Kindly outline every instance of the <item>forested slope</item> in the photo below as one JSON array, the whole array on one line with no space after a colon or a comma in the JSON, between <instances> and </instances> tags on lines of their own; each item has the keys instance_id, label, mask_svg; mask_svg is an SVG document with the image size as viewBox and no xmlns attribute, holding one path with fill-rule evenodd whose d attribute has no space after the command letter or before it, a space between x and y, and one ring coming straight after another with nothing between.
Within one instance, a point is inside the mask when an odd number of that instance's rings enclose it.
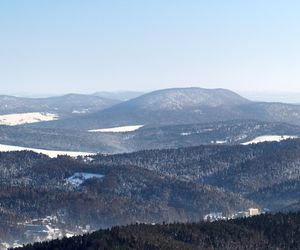
<instances>
[{"instance_id":1,"label":"forested slope","mask_svg":"<svg viewBox=\"0 0 300 250\"><path fill-rule=\"evenodd\" d=\"M87 249L91 250L102 249L147 249L151 250L166 249L218 249L222 250L245 249L278 249L300 249L300 213L294 213L292 214L277 214L273 215L269 214L244 219L240 219L225 221L219 221L211 223L206 223L178 224L150 225L140 224L122 227L115 227L110 230L101 230L88 235L80 236L68 239L59 240L43 243L38 243L24 247L23 250L45 250L49 249L64 250L80 250Z\"/></svg>"}]
</instances>

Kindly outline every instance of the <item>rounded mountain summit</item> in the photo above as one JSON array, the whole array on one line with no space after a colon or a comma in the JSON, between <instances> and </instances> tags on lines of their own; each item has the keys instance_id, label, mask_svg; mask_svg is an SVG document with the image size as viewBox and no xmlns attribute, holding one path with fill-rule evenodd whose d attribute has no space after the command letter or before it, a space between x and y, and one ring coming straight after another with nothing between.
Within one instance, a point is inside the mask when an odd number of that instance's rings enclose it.
<instances>
[{"instance_id":1,"label":"rounded mountain summit","mask_svg":"<svg viewBox=\"0 0 300 250\"><path fill-rule=\"evenodd\" d=\"M159 90L148 93L127 101L122 102L106 109L79 117L30 125L34 126L52 128L62 128L82 130L89 130L113 127L139 125L150 126L183 124L191 124L233 120L248 119L254 119L266 121L290 122L294 124L300 124L300 106L280 103L254 102L247 99L230 90L222 89L207 89L194 87L192 88L176 88Z\"/></svg>"}]
</instances>

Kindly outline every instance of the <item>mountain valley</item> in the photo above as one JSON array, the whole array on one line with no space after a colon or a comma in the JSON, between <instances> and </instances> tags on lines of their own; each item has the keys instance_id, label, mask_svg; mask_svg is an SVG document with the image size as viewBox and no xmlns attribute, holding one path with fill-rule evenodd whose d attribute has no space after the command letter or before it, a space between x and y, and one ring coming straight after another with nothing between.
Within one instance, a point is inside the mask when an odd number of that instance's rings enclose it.
<instances>
[{"instance_id":1,"label":"mountain valley","mask_svg":"<svg viewBox=\"0 0 300 250\"><path fill-rule=\"evenodd\" d=\"M254 213L298 211L300 191L300 138L300 127L297 119L299 106L289 104L252 102L230 91L222 89L212 89L189 88L161 90L139 96L129 100L116 100L102 97L70 95L42 100L29 100L3 112L5 123L10 115L16 116L18 122L0 125L0 224L0 241L4 249L28 243L78 235L112 227L133 224L194 223L211 218L215 220L234 219ZM8 113L15 112L37 112L41 114L54 113L60 116L50 121L34 120L18 123L29 113ZM72 112L81 108L89 110L87 114Z\"/></svg>"}]
</instances>

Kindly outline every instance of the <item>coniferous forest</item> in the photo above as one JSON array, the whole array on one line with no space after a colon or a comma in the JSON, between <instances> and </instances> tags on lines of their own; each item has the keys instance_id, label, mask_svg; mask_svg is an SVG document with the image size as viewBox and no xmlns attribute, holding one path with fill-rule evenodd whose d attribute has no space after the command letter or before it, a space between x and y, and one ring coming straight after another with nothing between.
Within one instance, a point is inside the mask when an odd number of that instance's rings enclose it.
<instances>
[{"instance_id":1,"label":"coniferous forest","mask_svg":"<svg viewBox=\"0 0 300 250\"><path fill-rule=\"evenodd\" d=\"M184 224L180 223L157 225L138 224L129 226L115 227L109 230L101 230L87 235L41 243L36 243L18 249L27 250L48 250L52 249L59 250L78 250L87 249L91 250L130 249L158 249L179 249L218 249L222 250L245 249L278 249L300 249L300 213L291 213L287 214L279 213L277 214L266 214L249 218L239 219L224 221L192 223Z\"/></svg>"},{"instance_id":2,"label":"coniferous forest","mask_svg":"<svg viewBox=\"0 0 300 250\"><path fill-rule=\"evenodd\" d=\"M202 220L210 213L221 213L224 218L236 218L239 212L252 208L270 212L283 211L299 211L300 178L299 167L300 140L289 140L278 143L263 143L255 145L204 145L196 147L160 150L147 150L129 154L107 155L73 158L65 156L50 158L45 155L25 151L21 152L0 153L0 185L1 219L0 236L2 241L13 244L17 238L21 244L60 238L66 235L80 235L102 229L134 224L157 224L178 222L183 223L194 223Z\"/></svg>"}]
</instances>

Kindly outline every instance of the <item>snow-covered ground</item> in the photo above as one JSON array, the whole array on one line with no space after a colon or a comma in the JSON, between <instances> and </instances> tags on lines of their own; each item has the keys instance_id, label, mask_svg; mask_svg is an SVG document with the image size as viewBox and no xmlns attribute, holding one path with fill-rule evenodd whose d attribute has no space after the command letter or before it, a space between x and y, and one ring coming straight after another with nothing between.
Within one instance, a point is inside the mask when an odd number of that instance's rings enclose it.
<instances>
[{"instance_id":1,"label":"snow-covered ground","mask_svg":"<svg viewBox=\"0 0 300 250\"><path fill-rule=\"evenodd\" d=\"M205 129L200 129L196 131L190 132L183 132L179 134L182 136L188 136L194 134L199 134L207 132L211 132L215 130L214 129L208 128L203 128Z\"/></svg>"},{"instance_id":2,"label":"snow-covered ground","mask_svg":"<svg viewBox=\"0 0 300 250\"><path fill-rule=\"evenodd\" d=\"M130 126L115 127L109 128L105 128L99 129L89 130L89 132L115 132L113 133L122 132L130 132L135 131L139 129L145 125L132 125Z\"/></svg>"},{"instance_id":3,"label":"snow-covered ground","mask_svg":"<svg viewBox=\"0 0 300 250\"><path fill-rule=\"evenodd\" d=\"M45 121L50 121L57 120L58 118L58 116L54 114L50 113L33 112L31 113L24 113L14 114L0 115L0 125L14 126L23 124L34 123Z\"/></svg>"},{"instance_id":4,"label":"snow-covered ground","mask_svg":"<svg viewBox=\"0 0 300 250\"><path fill-rule=\"evenodd\" d=\"M255 144L263 142L268 142L275 141L277 142L289 139L293 139L298 138L297 136L281 135L264 135L266 136L261 136L257 137L254 139L250 141L241 144L245 145L254 144Z\"/></svg>"},{"instance_id":5,"label":"snow-covered ground","mask_svg":"<svg viewBox=\"0 0 300 250\"><path fill-rule=\"evenodd\" d=\"M86 173L80 172L82 173L76 173L70 177L66 178L66 182L70 183L71 184L76 187L78 187L85 181L92 178L103 178L104 176L105 175L90 173Z\"/></svg>"},{"instance_id":6,"label":"snow-covered ground","mask_svg":"<svg viewBox=\"0 0 300 250\"><path fill-rule=\"evenodd\" d=\"M89 109L84 109L82 110L74 110L73 109L72 114L84 114L89 113Z\"/></svg>"},{"instance_id":7,"label":"snow-covered ground","mask_svg":"<svg viewBox=\"0 0 300 250\"><path fill-rule=\"evenodd\" d=\"M184 136L188 136L192 134L192 132L183 132L179 135Z\"/></svg>"},{"instance_id":8,"label":"snow-covered ground","mask_svg":"<svg viewBox=\"0 0 300 250\"><path fill-rule=\"evenodd\" d=\"M42 149L31 148L15 146L0 144L0 152L18 151L22 151L26 150L29 151L33 151L37 153L41 153L47 155L52 158L54 158L58 156L59 155L67 155L73 157L82 156L93 155L94 153L83 152L65 151L46 150Z\"/></svg>"},{"instance_id":9,"label":"snow-covered ground","mask_svg":"<svg viewBox=\"0 0 300 250\"><path fill-rule=\"evenodd\" d=\"M214 142L217 144L226 144L227 142L227 140L218 140Z\"/></svg>"}]
</instances>

